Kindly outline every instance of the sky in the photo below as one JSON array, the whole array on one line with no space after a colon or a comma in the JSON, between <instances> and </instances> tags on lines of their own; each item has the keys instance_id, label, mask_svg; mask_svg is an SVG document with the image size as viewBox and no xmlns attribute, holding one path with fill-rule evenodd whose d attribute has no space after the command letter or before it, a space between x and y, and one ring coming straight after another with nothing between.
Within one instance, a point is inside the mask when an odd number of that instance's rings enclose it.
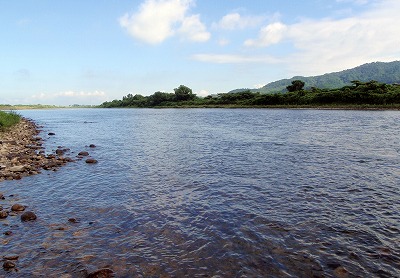
<instances>
[{"instance_id":1,"label":"sky","mask_svg":"<svg viewBox=\"0 0 400 278\"><path fill-rule=\"evenodd\" d=\"M171 92L180 85L188 86L199 96L226 92L239 88L257 88L274 81L295 76L312 76L352 68L365 63L380 61L385 62L400 60L400 0L174 0L78 0L64 1L42 0L0 0L0 104L42 104L63 105L84 104L95 105L131 94L150 95L157 91Z\"/></svg>"}]
</instances>

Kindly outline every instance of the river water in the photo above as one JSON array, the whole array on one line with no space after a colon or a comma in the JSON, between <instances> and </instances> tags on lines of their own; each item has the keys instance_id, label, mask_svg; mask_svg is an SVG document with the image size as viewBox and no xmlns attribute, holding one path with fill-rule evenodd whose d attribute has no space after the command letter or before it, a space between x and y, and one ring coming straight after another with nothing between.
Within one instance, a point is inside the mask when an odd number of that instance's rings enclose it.
<instances>
[{"instance_id":1,"label":"river water","mask_svg":"<svg viewBox=\"0 0 400 278\"><path fill-rule=\"evenodd\" d=\"M60 146L71 149L69 156L74 157L81 151L87 151L99 163L90 165L81 160L70 163L55 172L49 171L17 181L0 182L0 191L8 198L0 204L18 202L26 205L38 215L37 221L22 223L16 215L1 221L1 254L18 254L17 272L0 270L0 277L83 277L94 270L107 267L113 270L116 277L400 277L400 111L277 110L271 109L66 109L62 110L29 110L19 112L41 125L47 153ZM14 232L11 236L2 235L7 230ZM77 223L68 222L68 218L77 218ZM88 148L93 143L97 148Z\"/></svg>"}]
</instances>

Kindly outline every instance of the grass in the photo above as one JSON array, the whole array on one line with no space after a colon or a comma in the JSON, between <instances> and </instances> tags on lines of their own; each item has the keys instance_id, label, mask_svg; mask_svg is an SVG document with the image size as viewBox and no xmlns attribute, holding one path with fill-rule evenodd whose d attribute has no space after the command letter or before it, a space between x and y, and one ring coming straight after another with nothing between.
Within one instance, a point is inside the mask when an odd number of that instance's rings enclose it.
<instances>
[{"instance_id":1,"label":"grass","mask_svg":"<svg viewBox=\"0 0 400 278\"><path fill-rule=\"evenodd\" d=\"M0 131L4 131L8 128L20 122L21 118L22 117L18 114L12 111L10 112L6 112L0 111Z\"/></svg>"}]
</instances>

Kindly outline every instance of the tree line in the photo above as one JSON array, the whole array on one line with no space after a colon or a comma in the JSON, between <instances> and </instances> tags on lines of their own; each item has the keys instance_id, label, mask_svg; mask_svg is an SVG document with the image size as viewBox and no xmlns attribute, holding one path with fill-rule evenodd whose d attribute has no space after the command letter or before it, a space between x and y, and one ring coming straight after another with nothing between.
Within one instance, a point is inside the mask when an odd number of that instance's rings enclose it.
<instances>
[{"instance_id":1,"label":"tree line","mask_svg":"<svg viewBox=\"0 0 400 278\"><path fill-rule=\"evenodd\" d=\"M314 87L304 91L304 82L300 80L294 80L286 88L288 92L282 93L262 93L246 90L239 92L214 94L204 97L199 97L194 94L191 89L186 86L182 85L174 89L174 93L156 92L150 96L136 95L129 94L121 99L103 103L99 106L105 108L126 107L215 107L226 106L249 107L290 106L330 106L363 105L396 106L400 106L400 84L385 84L372 80L368 82L362 82L357 80L351 81L351 85L336 89L321 89Z\"/></svg>"}]
</instances>

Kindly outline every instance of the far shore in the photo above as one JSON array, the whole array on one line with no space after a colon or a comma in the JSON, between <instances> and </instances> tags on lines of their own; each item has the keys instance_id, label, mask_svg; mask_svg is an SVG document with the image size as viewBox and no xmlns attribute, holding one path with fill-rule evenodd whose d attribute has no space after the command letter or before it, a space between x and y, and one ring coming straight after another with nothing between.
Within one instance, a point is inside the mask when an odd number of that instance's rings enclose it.
<instances>
[{"instance_id":1,"label":"far shore","mask_svg":"<svg viewBox=\"0 0 400 278\"><path fill-rule=\"evenodd\" d=\"M235 105L180 105L164 106L142 107L114 107L117 109L125 109L129 108L144 109L148 108L159 109L175 109L180 108L184 109L195 108L201 108L218 109L222 108L229 109L299 109L322 110L391 110L396 111L400 110L400 104L384 105L365 105L359 104L361 105L269 105L257 106ZM109 108L102 108L97 106L83 105L67 106L45 105L0 105L0 110L10 111L17 110L33 110L62 109L79 109L92 108L111 109Z\"/></svg>"}]
</instances>

